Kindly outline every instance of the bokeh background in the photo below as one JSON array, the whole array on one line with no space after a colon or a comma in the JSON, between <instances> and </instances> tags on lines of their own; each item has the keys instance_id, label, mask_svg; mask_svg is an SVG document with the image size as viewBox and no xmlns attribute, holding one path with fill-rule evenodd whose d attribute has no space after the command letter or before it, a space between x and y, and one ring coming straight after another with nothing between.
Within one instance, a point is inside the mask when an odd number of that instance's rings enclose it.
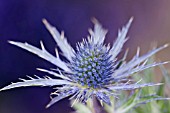
<instances>
[{"instance_id":1,"label":"bokeh background","mask_svg":"<svg viewBox=\"0 0 170 113\"><path fill-rule=\"evenodd\" d=\"M55 66L28 52L7 43L8 40L11 40L25 42L25 41L38 47L40 47L39 41L42 40L49 51L54 55L54 48L56 45L50 34L47 31L42 23L42 18L46 18L50 23L56 26L59 31L64 30L70 44L75 47L76 42L81 41L82 37L86 37L88 33L87 29L93 26L90 18L95 17L101 22L103 26L109 30L106 40L106 43L113 43L117 35L117 30L126 24L130 17L134 17L133 23L129 31L129 41L125 44L124 49L129 48L128 60L135 54L137 46L141 47L141 55L151 49L151 43L157 43L158 46L162 45L166 43L170 43L170 0L0 0L0 89L12 81L16 81L20 78L25 78L25 75L31 75L36 74L41 76L45 75L36 70L37 67L46 68L55 68ZM52 90L51 88L43 87L44 88L38 87L27 88L21 88L0 92L0 113L67 113L73 111L70 107L69 101L65 99L57 103L48 109L45 109L45 105L50 101L49 95ZM170 47L156 54L158 60L165 61L170 59ZM170 70L170 65L166 65L166 69ZM155 78L159 77L161 75L157 74Z\"/></svg>"}]
</instances>

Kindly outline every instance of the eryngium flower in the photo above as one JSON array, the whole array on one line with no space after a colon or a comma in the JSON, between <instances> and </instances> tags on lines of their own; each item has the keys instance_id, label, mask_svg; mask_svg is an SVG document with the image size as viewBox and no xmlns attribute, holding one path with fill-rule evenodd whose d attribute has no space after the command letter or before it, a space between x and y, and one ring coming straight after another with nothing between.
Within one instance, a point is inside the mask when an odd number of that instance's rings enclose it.
<instances>
[{"instance_id":1,"label":"eryngium flower","mask_svg":"<svg viewBox=\"0 0 170 113\"><path fill-rule=\"evenodd\" d=\"M39 70L53 75L53 78L47 76L45 77L40 77L36 76L32 77L28 76L30 80L22 79L21 78L21 82L13 83L1 89L1 91L13 88L31 86L53 86L57 90L53 93L54 97L47 106L48 107L62 99L71 96L71 99L75 99L76 103L78 101L84 103L90 98L96 97L99 101L111 105L110 98L112 96L117 97L117 91L124 90L131 90L144 87L151 86L160 85L161 83L154 84L154 83L139 84L140 81L134 82L129 82L130 80L129 76L137 72L139 72L145 69L159 65L165 64L166 62L155 63L151 64L147 64L148 58L159 51L167 47L167 45L154 49L142 56L139 56L139 48L136 54L129 62L125 62L125 57L126 59L127 51L122 59L118 59L117 56L121 51L124 44L127 40L126 36L129 28L133 19L131 18L127 24L118 32L118 36L111 48L109 44L108 45L104 44L104 40L107 32L101 25L98 21L94 19L94 30L91 29L89 30L90 36L89 36L81 42L76 44L76 50L73 49L68 43L65 37L63 32L59 33L56 28L51 25L43 18L43 22L53 37L63 54L67 61L62 61L59 56L57 49L56 49L56 57L47 52L42 42L40 42L41 46L41 49L35 47L27 43L16 42L12 41L8 42L17 46L27 50L50 62L58 68L55 70L37 69Z\"/></svg>"}]
</instances>

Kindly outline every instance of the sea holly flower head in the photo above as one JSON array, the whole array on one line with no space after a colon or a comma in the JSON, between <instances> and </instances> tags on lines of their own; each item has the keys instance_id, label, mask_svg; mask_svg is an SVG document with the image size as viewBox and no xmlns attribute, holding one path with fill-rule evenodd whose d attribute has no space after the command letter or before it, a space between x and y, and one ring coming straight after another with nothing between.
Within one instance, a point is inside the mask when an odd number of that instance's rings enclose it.
<instances>
[{"instance_id":1,"label":"sea holly flower head","mask_svg":"<svg viewBox=\"0 0 170 113\"><path fill-rule=\"evenodd\" d=\"M110 97L117 97L118 91L123 90L131 90L144 87L150 86L161 85L161 83L150 83L140 84L140 81L135 82L129 82L132 80L128 77L137 72L139 72L148 68L168 63L166 62L161 62L150 64L146 64L149 57L168 46L167 44L158 48L153 49L144 55L139 57L139 48L136 54L129 62L125 61L126 59L127 51L122 59L116 58L121 51L124 44L127 40L126 36L133 19L132 17L127 24L120 30L119 30L117 38L112 46L109 44L104 44L105 37L107 32L98 21L94 18L94 30L91 29L89 30L90 36L89 36L81 42L77 43L75 51L68 43L65 37L63 32L59 33L56 28L49 24L44 18L43 22L53 37L59 48L62 52L67 61L62 61L59 56L57 49L56 49L56 56L54 56L47 51L44 46L42 42L40 42L41 46L41 49L33 46L27 43L25 43L10 41L8 42L29 51L50 62L55 65L57 69L55 70L38 69L38 70L54 75L51 77L40 77L36 76L36 75L32 77L28 76L29 79L23 79L19 82L13 83L1 89L0 91L19 87L34 86L54 86L57 90L52 93L55 97L51 99L50 103L46 106L48 107L52 105L62 99L68 97L77 101L84 103L90 98L96 97L101 103L103 102L111 106Z\"/></svg>"}]
</instances>

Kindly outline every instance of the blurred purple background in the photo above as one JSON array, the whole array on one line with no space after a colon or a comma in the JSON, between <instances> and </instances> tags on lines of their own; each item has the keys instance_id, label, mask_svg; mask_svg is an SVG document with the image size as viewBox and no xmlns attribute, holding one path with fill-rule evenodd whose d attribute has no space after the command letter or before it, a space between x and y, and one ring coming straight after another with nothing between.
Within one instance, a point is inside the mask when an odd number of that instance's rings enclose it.
<instances>
[{"instance_id":1,"label":"blurred purple background","mask_svg":"<svg viewBox=\"0 0 170 113\"><path fill-rule=\"evenodd\" d=\"M28 52L11 45L6 41L11 40L25 42L25 41L38 47L40 47L39 41L42 40L49 51L54 55L54 48L56 45L50 34L47 31L42 23L42 18L46 18L50 23L56 26L59 31L64 30L70 44L75 48L75 43L82 40L82 37L86 37L88 33L87 29L92 27L91 18L95 16L109 32L106 39L106 43L113 43L116 37L118 29L125 25L131 16L133 16L134 20L129 32L130 37L123 49L130 48L128 59L134 55L138 46L141 47L141 54L143 54L149 50L151 46L151 43L156 42L159 46L170 42L170 0L156 0L152 1L146 0L93 0L45 0L0 0L0 78L0 87L7 85L12 81L16 81L20 78L27 77L24 75L31 75L36 74L41 76L45 75L36 70L37 67L47 68L55 68L55 66ZM50 101L49 95L52 90L53 89L45 87L41 88L30 87L28 88L21 88L0 92L0 113L67 113L73 110L69 106L69 101L65 99L57 103L48 109L45 109L45 105ZM163 61L170 60L170 47L158 53L156 57ZM167 69L170 69L170 65L166 65Z\"/></svg>"}]
</instances>

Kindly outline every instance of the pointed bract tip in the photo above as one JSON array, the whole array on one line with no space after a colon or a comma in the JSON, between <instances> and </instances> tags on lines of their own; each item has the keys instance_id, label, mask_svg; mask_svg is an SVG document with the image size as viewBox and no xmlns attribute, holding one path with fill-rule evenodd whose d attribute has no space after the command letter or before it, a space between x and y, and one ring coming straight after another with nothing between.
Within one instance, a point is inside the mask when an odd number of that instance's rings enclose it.
<instances>
[{"instance_id":1,"label":"pointed bract tip","mask_svg":"<svg viewBox=\"0 0 170 113\"><path fill-rule=\"evenodd\" d=\"M9 41L7 42L13 45L17 45L16 46L20 43L22 42Z\"/></svg>"},{"instance_id":2,"label":"pointed bract tip","mask_svg":"<svg viewBox=\"0 0 170 113\"><path fill-rule=\"evenodd\" d=\"M165 83L157 83L153 85L159 86L157 85L163 85Z\"/></svg>"},{"instance_id":3,"label":"pointed bract tip","mask_svg":"<svg viewBox=\"0 0 170 113\"><path fill-rule=\"evenodd\" d=\"M40 68L35 68L39 71L44 71L44 69Z\"/></svg>"},{"instance_id":4,"label":"pointed bract tip","mask_svg":"<svg viewBox=\"0 0 170 113\"><path fill-rule=\"evenodd\" d=\"M46 50L45 49L44 45L42 41L40 41L40 43L42 50Z\"/></svg>"},{"instance_id":5,"label":"pointed bract tip","mask_svg":"<svg viewBox=\"0 0 170 113\"><path fill-rule=\"evenodd\" d=\"M164 48L168 47L170 45L168 43L164 45Z\"/></svg>"},{"instance_id":6,"label":"pointed bract tip","mask_svg":"<svg viewBox=\"0 0 170 113\"><path fill-rule=\"evenodd\" d=\"M13 44L17 43L16 42L8 40L8 43Z\"/></svg>"},{"instance_id":7,"label":"pointed bract tip","mask_svg":"<svg viewBox=\"0 0 170 113\"><path fill-rule=\"evenodd\" d=\"M47 27L47 26L51 26L49 22L45 19L42 19L43 24Z\"/></svg>"},{"instance_id":8,"label":"pointed bract tip","mask_svg":"<svg viewBox=\"0 0 170 113\"><path fill-rule=\"evenodd\" d=\"M42 21L45 25L46 24L49 22L44 18L43 17Z\"/></svg>"},{"instance_id":9,"label":"pointed bract tip","mask_svg":"<svg viewBox=\"0 0 170 113\"><path fill-rule=\"evenodd\" d=\"M128 22L126 26L128 29L130 27L131 23L132 23L134 18L132 17L131 17Z\"/></svg>"},{"instance_id":10,"label":"pointed bract tip","mask_svg":"<svg viewBox=\"0 0 170 113\"><path fill-rule=\"evenodd\" d=\"M94 17L92 17L91 20L94 24L99 24L99 21Z\"/></svg>"},{"instance_id":11,"label":"pointed bract tip","mask_svg":"<svg viewBox=\"0 0 170 113\"><path fill-rule=\"evenodd\" d=\"M129 20L129 21L131 24L134 19L133 15Z\"/></svg>"},{"instance_id":12,"label":"pointed bract tip","mask_svg":"<svg viewBox=\"0 0 170 113\"><path fill-rule=\"evenodd\" d=\"M3 91L4 88L2 88L1 90L0 88L0 92Z\"/></svg>"},{"instance_id":13,"label":"pointed bract tip","mask_svg":"<svg viewBox=\"0 0 170 113\"><path fill-rule=\"evenodd\" d=\"M163 64L167 64L170 63L170 61L167 61L163 62Z\"/></svg>"},{"instance_id":14,"label":"pointed bract tip","mask_svg":"<svg viewBox=\"0 0 170 113\"><path fill-rule=\"evenodd\" d=\"M52 105L48 104L47 104L45 108L47 109L48 108Z\"/></svg>"}]
</instances>

